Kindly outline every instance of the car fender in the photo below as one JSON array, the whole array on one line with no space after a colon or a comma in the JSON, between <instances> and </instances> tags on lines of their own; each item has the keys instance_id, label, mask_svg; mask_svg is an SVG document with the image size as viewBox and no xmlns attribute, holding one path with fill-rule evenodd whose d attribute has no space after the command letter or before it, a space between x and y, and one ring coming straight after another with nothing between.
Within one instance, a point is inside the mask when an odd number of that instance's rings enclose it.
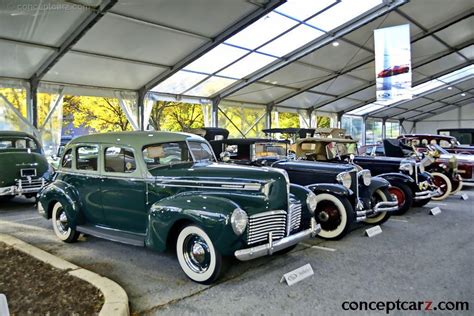
<instances>
[{"instance_id":1,"label":"car fender","mask_svg":"<svg viewBox=\"0 0 474 316\"><path fill-rule=\"evenodd\" d=\"M408 186L413 192L416 192L417 188L417 186L415 180L411 177L407 175L400 173L386 173L376 176L387 180L391 185L400 184L404 184Z\"/></svg>"},{"instance_id":2,"label":"car fender","mask_svg":"<svg viewBox=\"0 0 474 316\"><path fill-rule=\"evenodd\" d=\"M231 213L240 206L231 200L223 197L203 194L189 194L193 192L186 192L181 194L176 195L165 198L155 203L150 207L148 217L149 218L146 238L145 242L146 246L159 251L164 251L168 246L168 240L178 227L187 223L194 223L203 229L213 241L216 248L224 255L232 255L234 251L240 248L243 242L243 236L245 232L239 237L234 233L230 223Z\"/></svg>"},{"instance_id":3,"label":"car fender","mask_svg":"<svg viewBox=\"0 0 474 316\"><path fill-rule=\"evenodd\" d=\"M307 202L308 195L313 192L308 188L300 185L294 184L290 184L290 194L294 196L296 199L300 201L302 207L301 222L303 226L302 227L307 229L310 225L310 220L315 211L316 210L309 210Z\"/></svg>"},{"instance_id":4,"label":"car fender","mask_svg":"<svg viewBox=\"0 0 474 316\"><path fill-rule=\"evenodd\" d=\"M45 211L43 215L46 219L50 219L52 215L52 210L56 202L60 202L65 210L69 221L69 225L73 228L84 221L84 219L80 211L81 207L79 196L76 190L72 185L60 180L57 180L45 186L38 194L38 203L40 203Z\"/></svg>"},{"instance_id":5,"label":"car fender","mask_svg":"<svg viewBox=\"0 0 474 316\"><path fill-rule=\"evenodd\" d=\"M312 184L307 186L305 186L316 194L326 193L334 195L344 196L348 197L354 194L354 192L340 184L324 183L320 183L316 184Z\"/></svg>"},{"instance_id":6,"label":"car fender","mask_svg":"<svg viewBox=\"0 0 474 316\"><path fill-rule=\"evenodd\" d=\"M387 188L390 186L390 182L387 180L379 176L375 176L371 178L371 182L369 186L368 187L369 190L367 191L370 193L370 197L376 190L383 188Z\"/></svg>"}]
</instances>

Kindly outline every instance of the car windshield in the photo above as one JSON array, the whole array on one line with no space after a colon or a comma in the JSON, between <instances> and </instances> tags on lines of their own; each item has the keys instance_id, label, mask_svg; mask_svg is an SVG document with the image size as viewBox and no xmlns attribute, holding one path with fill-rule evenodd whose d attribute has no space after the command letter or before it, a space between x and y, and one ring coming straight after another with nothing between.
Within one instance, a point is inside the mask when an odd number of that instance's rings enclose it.
<instances>
[{"instance_id":1,"label":"car windshield","mask_svg":"<svg viewBox=\"0 0 474 316\"><path fill-rule=\"evenodd\" d=\"M27 137L0 137L0 150L5 149L3 150L12 149L30 149L34 150L38 149L36 142L31 138Z\"/></svg>"},{"instance_id":2,"label":"car windshield","mask_svg":"<svg viewBox=\"0 0 474 316\"><path fill-rule=\"evenodd\" d=\"M345 143L331 142L326 145L326 149L327 157L330 161L331 160L337 157L346 156L352 154L356 155L357 151L357 145L354 141L354 143Z\"/></svg>"},{"instance_id":3,"label":"car windshield","mask_svg":"<svg viewBox=\"0 0 474 316\"><path fill-rule=\"evenodd\" d=\"M256 143L255 146L255 153L257 158L266 157L282 157L287 156L287 144L285 143L274 142L270 142L268 143Z\"/></svg>"},{"instance_id":4,"label":"car windshield","mask_svg":"<svg viewBox=\"0 0 474 316\"><path fill-rule=\"evenodd\" d=\"M183 164L196 162L215 161L211 148L206 143L200 142L188 142L182 141L180 142L175 142L151 144L144 147L143 150L143 154L144 160L147 166L148 170L179 164Z\"/></svg>"}]
</instances>

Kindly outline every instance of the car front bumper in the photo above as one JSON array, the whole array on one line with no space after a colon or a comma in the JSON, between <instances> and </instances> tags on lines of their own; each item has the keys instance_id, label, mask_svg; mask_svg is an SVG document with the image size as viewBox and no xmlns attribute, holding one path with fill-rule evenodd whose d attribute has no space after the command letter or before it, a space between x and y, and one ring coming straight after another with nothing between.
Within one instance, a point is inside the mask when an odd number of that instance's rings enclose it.
<instances>
[{"instance_id":1,"label":"car front bumper","mask_svg":"<svg viewBox=\"0 0 474 316\"><path fill-rule=\"evenodd\" d=\"M269 255L287 248L297 244L302 241L310 238L314 238L321 230L321 226L317 223L313 217L311 220L311 226L310 228L292 235L283 238L276 241L272 241L269 237L269 243L245 249L237 250L234 254L237 259L242 261L246 261Z\"/></svg>"},{"instance_id":2,"label":"car front bumper","mask_svg":"<svg viewBox=\"0 0 474 316\"><path fill-rule=\"evenodd\" d=\"M418 201L419 200L423 200L438 196L442 194L441 189L434 189L430 190L426 190L418 192L415 192L415 195L414 199Z\"/></svg>"},{"instance_id":3,"label":"car front bumper","mask_svg":"<svg viewBox=\"0 0 474 316\"><path fill-rule=\"evenodd\" d=\"M45 186L46 182L44 178L39 178L41 179L27 180L21 179L16 181L15 185L0 188L0 196L15 195L21 195L35 193L40 192L41 188Z\"/></svg>"},{"instance_id":4,"label":"car front bumper","mask_svg":"<svg viewBox=\"0 0 474 316\"><path fill-rule=\"evenodd\" d=\"M398 210L399 209L398 202L397 200L393 201L383 201L376 204L372 209L362 210L356 212L356 221L359 222L366 220L368 217L376 215L385 212L394 212Z\"/></svg>"}]
</instances>

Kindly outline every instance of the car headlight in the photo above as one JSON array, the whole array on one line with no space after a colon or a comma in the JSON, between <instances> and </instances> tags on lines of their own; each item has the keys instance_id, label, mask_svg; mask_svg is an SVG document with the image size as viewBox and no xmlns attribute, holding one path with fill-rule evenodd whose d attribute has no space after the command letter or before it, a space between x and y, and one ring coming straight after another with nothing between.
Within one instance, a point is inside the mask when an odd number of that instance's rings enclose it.
<instances>
[{"instance_id":1,"label":"car headlight","mask_svg":"<svg viewBox=\"0 0 474 316\"><path fill-rule=\"evenodd\" d=\"M233 212L231 216L231 223L233 230L236 235L241 235L245 230L247 226L248 222L248 218L247 213L243 210L239 208L236 208Z\"/></svg>"},{"instance_id":2,"label":"car headlight","mask_svg":"<svg viewBox=\"0 0 474 316\"><path fill-rule=\"evenodd\" d=\"M409 175L412 175L413 173L413 167L411 163L402 163L399 168L400 171L405 171L409 173Z\"/></svg>"},{"instance_id":3,"label":"car headlight","mask_svg":"<svg viewBox=\"0 0 474 316\"><path fill-rule=\"evenodd\" d=\"M314 214L315 210L317 206L317 196L313 192L309 192L306 200L307 206L311 214Z\"/></svg>"},{"instance_id":4,"label":"car headlight","mask_svg":"<svg viewBox=\"0 0 474 316\"><path fill-rule=\"evenodd\" d=\"M358 173L358 174L362 179L365 186L369 186L371 183L371 174L370 170L363 170Z\"/></svg>"},{"instance_id":5,"label":"car headlight","mask_svg":"<svg viewBox=\"0 0 474 316\"><path fill-rule=\"evenodd\" d=\"M351 177L349 172L342 172L338 174L336 178L338 182L342 184L345 187L349 189L351 187L352 181Z\"/></svg>"}]
</instances>

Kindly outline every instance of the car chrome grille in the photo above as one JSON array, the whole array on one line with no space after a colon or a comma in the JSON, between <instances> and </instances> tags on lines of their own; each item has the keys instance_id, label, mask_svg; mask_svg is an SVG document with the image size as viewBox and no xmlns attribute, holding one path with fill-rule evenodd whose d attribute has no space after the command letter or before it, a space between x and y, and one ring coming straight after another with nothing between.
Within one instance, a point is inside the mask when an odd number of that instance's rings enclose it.
<instances>
[{"instance_id":1,"label":"car chrome grille","mask_svg":"<svg viewBox=\"0 0 474 316\"><path fill-rule=\"evenodd\" d=\"M270 211L268 212L260 213L249 217L249 224L247 236L247 244L254 244L260 242L267 242L269 237L269 233L272 232L272 240L277 240L285 237L286 229L287 229L286 222L287 212L283 211Z\"/></svg>"},{"instance_id":2,"label":"car chrome grille","mask_svg":"<svg viewBox=\"0 0 474 316\"><path fill-rule=\"evenodd\" d=\"M23 179L17 180L16 184L18 188L25 190L26 189L39 189L45 185L45 181L44 178L39 178L41 179L35 179L27 180Z\"/></svg>"},{"instance_id":3,"label":"car chrome grille","mask_svg":"<svg viewBox=\"0 0 474 316\"><path fill-rule=\"evenodd\" d=\"M290 202L288 218L288 235L299 228L301 223L302 207L300 202L296 199L290 198Z\"/></svg>"}]
</instances>

